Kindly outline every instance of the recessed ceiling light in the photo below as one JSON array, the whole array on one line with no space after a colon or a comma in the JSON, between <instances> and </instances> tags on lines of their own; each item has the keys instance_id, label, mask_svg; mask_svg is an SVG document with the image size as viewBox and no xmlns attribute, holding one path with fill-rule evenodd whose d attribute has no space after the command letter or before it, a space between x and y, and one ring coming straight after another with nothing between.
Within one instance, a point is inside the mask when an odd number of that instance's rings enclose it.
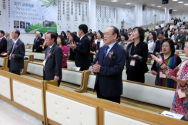
<instances>
[{"instance_id":1,"label":"recessed ceiling light","mask_svg":"<svg viewBox=\"0 0 188 125\"><path fill-rule=\"evenodd\" d=\"M158 6L156 7L160 7L162 6Z\"/></svg>"},{"instance_id":2,"label":"recessed ceiling light","mask_svg":"<svg viewBox=\"0 0 188 125\"><path fill-rule=\"evenodd\" d=\"M177 0L171 0L174 1L179 1Z\"/></svg>"},{"instance_id":3,"label":"recessed ceiling light","mask_svg":"<svg viewBox=\"0 0 188 125\"><path fill-rule=\"evenodd\" d=\"M151 6L155 6L155 4L151 4Z\"/></svg>"},{"instance_id":4,"label":"recessed ceiling light","mask_svg":"<svg viewBox=\"0 0 188 125\"><path fill-rule=\"evenodd\" d=\"M126 5L129 5L133 3L131 3L126 3Z\"/></svg>"},{"instance_id":5,"label":"recessed ceiling light","mask_svg":"<svg viewBox=\"0 0 188 125\"><path fill-rule=\"evenodd\" d=\"M118 2L118 0L111 0L111 2Z\"/></svg>"},{"instance_id":6,"label":"recessed ceiling light","mask_svg":"<svg viewBox=\"0 0 188 125\"><path fill-rule=\"evenodd\" d=\"M176 11L178 10L174 10L172 11Z\"/></svg>"},{"instance_id":7,"label":"recessed ceiling light","mask_svg":"<svg viewBox=\"0 0 188 125\"><path fill-rule=\"evenodd\" d=\"M186 5L188 5L188 3L183 4Z\"/></svg>"},{"instance_id":8,"label":"recessed ceiling light","mask_svg":"<svg viewBox=\"0 0 188 125\"><path fill-rule=\"evenodd\" d=\"M179 1L178 3L185 3L183 1Z\"/></svg>"}]
</instances>

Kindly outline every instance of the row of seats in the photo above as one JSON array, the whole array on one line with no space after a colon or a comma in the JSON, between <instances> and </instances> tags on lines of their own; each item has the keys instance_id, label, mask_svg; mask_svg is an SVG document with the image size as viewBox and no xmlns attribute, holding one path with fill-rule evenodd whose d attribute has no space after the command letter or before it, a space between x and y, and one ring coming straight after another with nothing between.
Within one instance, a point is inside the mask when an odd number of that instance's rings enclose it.
<instances>
[{"instance_id":1,"label":"row of seats","mask_svg":"<svg viewBox=\"0 0 188 125\"><path fill-rule=\"evenodd\" d=\"M110 125L133 124L139 125L154 124L172 124L170 125L183 124L181 125L188 124L184 121L178 120L172 118L157 114L149 112L139 109L122 105L108 101L96 98L91 97L83 94L81 94L61 88L47 84L50 82L44 81L37 81L4 71L0 70L0 80L1 78L0 84L1 88L0 89L0 98L23 110L44 121L44 125L50 124L53 125L61 125L59 124L68 125Z\"/></svg>"}]
</instances>

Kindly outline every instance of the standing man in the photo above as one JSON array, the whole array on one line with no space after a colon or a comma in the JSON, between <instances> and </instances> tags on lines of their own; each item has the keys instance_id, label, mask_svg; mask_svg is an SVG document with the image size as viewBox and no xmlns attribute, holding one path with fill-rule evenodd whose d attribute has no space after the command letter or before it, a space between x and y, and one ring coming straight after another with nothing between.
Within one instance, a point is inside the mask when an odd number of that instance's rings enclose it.
<instances>
[{"instance_id":1,"label":"standing man","mask_svg":"<svg viewBox=\"0 0 188 125\"><path fill-rule=\"evenodd\" d=\"M120 34L124 33L123 25L122 27L121 25Z\"/></svg>"},{"instance_id":2,"label":"standing man","mask_svg":"<svg viewBox=\"0 0 188 125\"><path fill-rule=\"evenodd\" d=\"M79 29L78 33L80 38L80 43L76 44L71 44L67 46L69 47L76 52L75 61L76 66L79 67L80 67L80 71L87 70L88 70L90 65L91 65L90 56L90 42L86 34L88 32L88 28L87 25L83 24L82 24L78 27Z\"/></svg>"},{"instance_id":3,"label":"standing man","mask_svg":"<svg viewBox=\"0 0 188 125\"><path fill-rule=\"evenodd\" d=\"M116 41L118 36L119 36L119 32L117 28L112 26L107 29L106 30L104 34L104 44L105 42L106 46L101 47L94 61L92 71L97 74L94 90L95 91L96 89L97 93L97 97L100 98L101 98L115 102L120 103L120 96L122 93L123 86L122 81L122 72L124 68L125 62L125 53L126 53L123 47L119 45Z\"/></svg>"},{"instance_id":4,"label":"standing man","mask_svg":"<svg viewBox=\"0 0 188 125\"><path fill-rule=\"evenodd\" d=\"M5 37L4 38L5 32L2 30L0 30L0 54L3 53L7 53L7 41Z\"/></svg>"},{"instance_id":5,"label":"standing man","mask_svg":"<svg viewBox=\"0 0 188 125\"><path fill-rule=\"evenodd\" d=\"M176 40L177 45L176 49L180 49L183 50L184 48L184 47L186 40L186 36L184 34L184 30L182 29L181 28L180 33L177 37Z\"/></svg>"},{"instance_id":6,"label":"standing man","mask_svg":"<svg viewBox=\"0 0 188 125\"><path fill-rule=\"evenodd\" d=\"M42 40L40 37L40 32L37 31L35 35L36 37L34 40L33 48L33 52L42 52L42 47L41 49L40 45L43 45Z\"/></svg>"},{"instance_id":7,"label":"standing man","mask_svg":"<svg viewBox=\"0 0 188 125\"><path fill-rule=\"evenodd\" d=\"M6 32L5 35L7 42L7 53L9 53L10 52L13 45L13 41L11 37L10 39L10 33L8 32Z\"/></svg>"},{"instance_id":8,"label":"standing man","mask_svg":"<svg viewBox=\"0 0 188 125\"><path fill-rule=\"evenodd\" d=\"M24 68L24 61L25 51L25 47L24 43L20 40L19 35L20 37L20 31L16 29L12 31L13 46L12 47L10 53L8 53L9 59L8 65L9 69L9 72L19 75L20 75L20 70Z\"/></svg>"},{"instance_id":9,"label":"standing man","mask_svg":"<svg viewBox=\"0 0 188 125\"><path fill-rule=\"evenodd\" d=\"M154 51L154 55L159 55L161 52L161 46L163 39L164 41L165 36L163 32L158 32L157 37L158 41L157 39Z\"/></svg>"},{"instance_id":10,"label":"standing man","mask_svg":"<svg viewBox=\"0 0 188 125\"><path fill-rule=\"evenodd\" d=\"M43 79L46 80L56 80L58 81L58 85L59 87L62 76L62 62L63 54L62 49L54 42L57 40L57 36L53 33L48 33L46 36L46 43L48 46L47 50L46 48L45 56L45 60L43 62L44 70Z\"/></svg>"},{"instance_id":11,"label":"standing man","mask_svg":"<svg viewBox=\"0 0 188 125\"><path fill-rule=\"evenodd\" d=\"M185 16L183 19L183 25L185 25L186 21Z\"/></svg>"}]
</instances>

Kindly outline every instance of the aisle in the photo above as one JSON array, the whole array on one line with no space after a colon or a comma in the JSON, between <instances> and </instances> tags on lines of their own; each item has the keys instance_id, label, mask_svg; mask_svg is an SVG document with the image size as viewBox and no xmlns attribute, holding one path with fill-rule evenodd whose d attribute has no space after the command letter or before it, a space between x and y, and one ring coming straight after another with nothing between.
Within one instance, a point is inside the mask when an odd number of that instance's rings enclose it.
<instances>
[{"instance_id":1,"label":"aisle","mask_svg":"<svg viewBox=\"0 0 188 125\"><path fill-rule=\"evenodd\" d=\"M38 119L23 111L15 107L1 99L0 100L0 125L42 125L42 124L41 120Z\"/></svg>"}]
</instances>

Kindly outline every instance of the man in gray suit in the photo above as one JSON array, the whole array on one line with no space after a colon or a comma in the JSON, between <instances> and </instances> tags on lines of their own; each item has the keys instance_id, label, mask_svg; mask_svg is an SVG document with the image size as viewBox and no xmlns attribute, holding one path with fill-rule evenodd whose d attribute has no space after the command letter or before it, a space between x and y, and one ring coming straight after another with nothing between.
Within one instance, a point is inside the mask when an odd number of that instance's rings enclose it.
<instances>
[{"instance_id":1,"label":"man in gray suit","mask_svg":"<svg viewBox=\"0 0 188 125\"><path fill-rule=\"evenodd\" d=\"M19 75L20 75L20 70L24 68L24 61L25 51L25 47L24 43L20 40L19 35L20 37L20 31L17 29L13 30L12 33L13 45L10 52L8 54L7 52L9 59L8 63L9 71L9 72Z\"/></svg>"},{"instance_id":2,"label":"man in gray suit","mask_svg":"<svg viewBox=\"0 0 188 125\"><path fill-rule=\"evenodd\" d=\"M7 52L10 52L13 45L13 41L11 37L10 38L10 34L11 33L7 32L6 31L5 36L7 40Z\"/></svg>"},{"instance_id":3,"label":"man in gray suit","mask_svg":"<svg viewBox=\"0 0 188 125\"><path fill-rule=\"evenodd\" d=\"M180 33L177 37L176 40L177 45L176 49L180 49L183 50L184 48L184 47L186 40L186 36L184 34L184 30L182 29L181 28Z\"/></svg>"}]
</instances>

